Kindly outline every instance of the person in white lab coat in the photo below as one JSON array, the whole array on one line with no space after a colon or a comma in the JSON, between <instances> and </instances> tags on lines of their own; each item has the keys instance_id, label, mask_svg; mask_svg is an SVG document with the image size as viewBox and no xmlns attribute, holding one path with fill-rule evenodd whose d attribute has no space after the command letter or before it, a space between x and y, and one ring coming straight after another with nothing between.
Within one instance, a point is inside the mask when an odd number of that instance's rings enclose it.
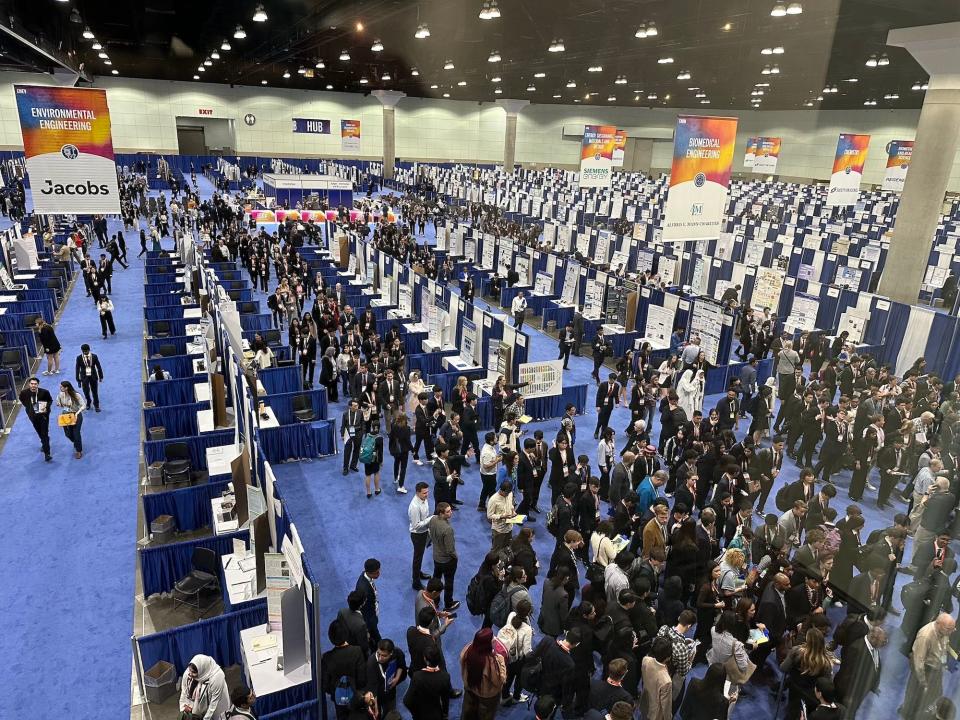
<instances>
[{"instance_id":1,"label":"person in white lab coat","mask_svg":"<svg viewBox=\"0 0 960 720\"><path fill-rule=\"evenodd\" d=\"M223 671L211 657L204 655L195 655L189 663L182 679L179 707L181 711L188 710L197 718L204 720L222 720L225 714L230 708L230 694Z\"/></svg>"}]
</instances>

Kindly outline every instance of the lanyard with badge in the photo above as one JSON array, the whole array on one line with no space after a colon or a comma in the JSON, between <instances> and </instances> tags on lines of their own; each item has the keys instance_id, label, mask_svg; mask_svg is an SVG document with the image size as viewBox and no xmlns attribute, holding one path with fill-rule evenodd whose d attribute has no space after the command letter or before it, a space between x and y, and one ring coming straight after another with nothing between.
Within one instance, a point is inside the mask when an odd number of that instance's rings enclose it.
<instances>
[{"instance_id":1,"label":"lanyard with badge","mask_svg":"<svg viewBox=\"0 0 960 720\"><path fill-rule=\"evenodd\" d=\"M85 368L85 377L92 377L92 369L91 360L89 355L84 355L84 359L86 367Z\"/></svg>"}]
</instances>

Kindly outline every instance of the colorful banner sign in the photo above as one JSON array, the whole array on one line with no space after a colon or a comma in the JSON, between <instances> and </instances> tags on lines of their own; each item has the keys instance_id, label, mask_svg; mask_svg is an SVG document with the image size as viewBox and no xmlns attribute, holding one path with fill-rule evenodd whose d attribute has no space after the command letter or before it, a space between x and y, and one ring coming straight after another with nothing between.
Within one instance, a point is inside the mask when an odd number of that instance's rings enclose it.
<instances>
[{"instance_id":1,"label":"colorful banner sign","mask_svg":"<svg viewBox=\"0 0 960 720\"><path fill-rule=\"evenodd\" d=\"M839 137L828 194L827 206L848 206L856 204L859 192L863 169L866 159L870 136L842 133Z\"/></svg>"},{"instance_id":2,"label":"colorful banner sign","mask_svg":"<svg viewBox=\"0 0 960 720\"><path fill-rule=\"evenodd\" d=\"M887 148L888 156L885 175L882 185L882 190L890 190L898 192L902 192L912 155L914 141L896 140L888 143Z\"/></svg>"},{"instance_id":3,"label":"colorful banner sign","mask_svg":"<svg viewBox=\"0 0 960 720\"><path fill-rule=\"evenodd\" d=\"M117 174L112 143L110 115L105 90L64 87L49 87L14 85L26 162L33 199L33 208L37 213L104 214L120 214L120 203Z\"/></svg>"},{"instance_id":4,"label":"colorful banner sign","mask_svg":"<svg viewBox=\"0 0 960 720\"><path fill-rule=\"evenodd\" d=\"M360 152L361 129L359 120L341 120L341 150L347 152Z\"/></svg>"},{"instance_id":5,"label":"colorful banner sign","mask_svg":"<svg viewBox=\"0 0 960 720\"><path fill-rule=\"evenodd\" d=\"M736 139L737 118L679 115L677 122L674 144L674 152L662 236L663 241L681 242L718 238L725 210Z\"/></svg>"},{"instance_id":6,"label":"colorful banner sign","mask_svg":"<svg viewBox=\"0 0 960 720\"><path fill-rule=\"evenodd\" d=\"M757 137L750 137L747 141L746 149L743 163L745 168L752 168L755 160L755 151L757 143Z\"/></svg>"},{"instance_id":7,"label":"colorful banner sign","mask_svg":"<svg viewBox=\"0 0 960 720\"><path fill-rule=\"evenodd\" d=\"M582 143L579 182L580 188L591 187L609 188L611 184L612 177L613 155L616 142L617 127L612 126L585 125Z\"/></svg>"},{"instance_id":8,"label":"colorful banner sign","mask_svg":"<svg viewBox=\"0 0 960 720\"><path fill-rule=\"evenodd\" d=\"M763 174L775 174L781 147L781 138L767 137L758 137L756 140L755 155L753 163L753 172Z\"/></svg>"},{"instance_id":9,"label":"colorful banner sign","mask_svg":"<svg viewBox=\"0 0 960 720\"><path fill-rule=\"evenodd\" d=\"M297 133L326 134L330 134L331 130L329 120L321 119L294 118L292 121L292 132Z\"/></svg>"},{"instance_id":10,"label":"colorful banner sign","mask_svg":"<svg viewBox=\"0 0 960 720\"><path fill-rule=\"evenodd\" d=\"M625 148L627 140L627 131L617 130L615 136L615 141L612 160L612 167L623 167L625 155Z\"/></svg>"}]
</instances>

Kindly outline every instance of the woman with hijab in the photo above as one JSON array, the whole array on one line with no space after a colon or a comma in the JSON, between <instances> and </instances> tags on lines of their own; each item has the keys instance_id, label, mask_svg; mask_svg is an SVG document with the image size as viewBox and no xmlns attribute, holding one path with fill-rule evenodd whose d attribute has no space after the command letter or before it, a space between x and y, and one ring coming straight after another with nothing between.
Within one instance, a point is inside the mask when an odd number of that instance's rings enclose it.
<instances>
[{"instance_id":1,"label":"woman with hijab","mask_svg":"<svg viewBox=\"0 0 960 720\"><path fill-rule=\"evenodd\" d=\"M212 658L206 655L195 655L187 667L182 680L179 706L181 711L191 713L194 718L202 718L202 720L221 720L230 707L230 693L222 670Z\"/></svg>"},{"instance_id":2,"label":"woman with hijab","mask_svg":"<svg viewBox=\"0 0 960 720\"><path fill-rule=\"evenodd\" d=\"M704 381L703 382L703 371L689 368L682 373L677 386L678 404L686 414L687 418L692 418L695 410L702 410Z\"/></svg>"},{"instance_id":3,"label":"woman with hijab","mask_svg":"<svg viewBox=\"0 0 960 720\"><path fill-rule=\"evenodd\" d=\"M482 627L474 636L473 640L460 653L461 674L464 684L464 692L461 719L466 720L493 720L499 707L502 689L506 681L506 664L502 655L494 651L492 629Z\"/></svg>"}]
</instances>

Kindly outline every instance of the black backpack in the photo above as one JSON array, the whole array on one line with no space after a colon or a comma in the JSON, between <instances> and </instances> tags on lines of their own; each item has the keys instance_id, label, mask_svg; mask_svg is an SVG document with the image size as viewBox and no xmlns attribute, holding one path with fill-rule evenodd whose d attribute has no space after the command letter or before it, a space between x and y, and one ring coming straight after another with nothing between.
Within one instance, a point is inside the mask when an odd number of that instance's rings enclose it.
<instances>
[{"instance_id":1,"label":"black backpack","mask_svg":"<svg viewBox=\"0 0 960 720\"><path fill-rule=\"evenodd\" d=\"M466 592L466 602L469 612L473 615L483 615L486 609L486 599L481 575L478 572L469 582Z\"/></svg>"},{"instance_id":2,"label":"black backpack","mask_svg":"<svg viewBox=\"0 0 960 720\"><path fill-rule=\"evenodd\" d=\"M791 496L791 484L786 484L778 490L775 496L775 504L778 510L785 513L793 507L793 502Z\"/></svg>"},{"instance_id":3,"label":"black backpack","mask_svg":"<svg viewBox=\"0 0 960 720\"><path fill-rule=\"evenodd\" d=\"M511 588L505 587L498 592L493 599L490 605L490 618L493 624L499 627L503 627L506 623L510 612L512 608L512 596L525 588L521 585Z\"/></svg>"}]
</instances>

